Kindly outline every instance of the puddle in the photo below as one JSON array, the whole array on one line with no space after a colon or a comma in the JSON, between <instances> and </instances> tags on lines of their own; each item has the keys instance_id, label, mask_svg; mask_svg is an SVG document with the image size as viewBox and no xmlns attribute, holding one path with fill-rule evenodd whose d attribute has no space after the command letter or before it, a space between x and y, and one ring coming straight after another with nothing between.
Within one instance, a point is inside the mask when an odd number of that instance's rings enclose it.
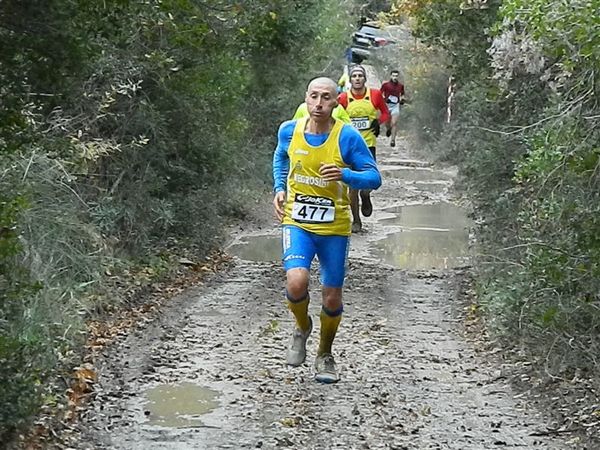
<instances>
[{"instance_id":1,"label":"puddle","mask_svg":"<svg viewBox=\"0 0 600 450\"><path fill-rule=\"evenodd\" d=\"M219 394L215 391L190 383L184 383L177 385L164 385L153 388L146 392L147 402L145 406L148 424L166 427L189 427L202 426L201 416L210 412L216 408L218 404L216 400Z\"/></svg>"},{"instance_id":2,"label":"puddle","mask_svg":"<svg viewBox=\"0 0 600 450\"><path fill-rule=\"evenodd\" d=\"M374 253L386 263L398 268L418 270L423 269L449 269L465 265L468 261L468 230L458 231L404 230L404 231L392 234L376 243Z\"/></svg>"},{"instance_id":3,"label":"puddle","mask_svg":"<svg viewBox=\"0 0 600 450\"><path fill-rule=\"evenodd\" d=\"M416 181L411 185L415 188L421 191L425 191L433 193L439 193L449 190L449 184L444 181L436 180L434 181Z\"/></svg>"},{"instance_id":4,"label":"puddle","mask_svg":"<svg viewBox=\"0 0 600 450\"><path fill-rule=\"evenodd\" d=\"M463 209L448 203L439 203L430 205L413 205L387 208L383 211L397 215L396 217L379 220L381 224L402 226L403 230L389 235L388 237L375 243L374 253L387 263L399 268L410 269L448 269L465 265L468 260L469 252L468 245L470 220L466 217L466 213Z\"/></svg>"},{"instance_id":5,"label":"puddle","mask_svg":"<svg viewBox=\"0 0 600 450\"><path fill-rule=\"evenodd\" d=\"M229 253L244 260L265 262L272 261L277 261L281 260L282 254L282 245L280 235L262 235L254 236L245 237L243 241L237 244L232 245L227 249Z\"/></svg>"},{"instance_id":6,"label":"puddle","mask_svg":"<svg viewBox=\"0 0 600 450\"><path fill-rule=\"evenodd\" d=\"M383 225L397 225L406 228L423 228L439 230L461 230L471 226L471 221L467 218L465 210L449 203L438 203L429 205L419 205L397 206L383 209L384 212L395 214L396 217L379 220Z\"/></svg>"},{"instance_id":7,"label":"puddle","mask_svg":"<svg viewBox=\"0 0 600 450\"><path fill-rule=\"evenodd\" d=\"M431 167L432 163L428 161L417 160L395 159L386 159L385 163L379 165L392 166L401 166L415 168L424 168Z\"/></svg>"},{"instance_id":8,"label":"puddle","mask_svg":"<svg viewBox=\"0 0 600 450\"><path fill-rule=\"evenodd\" d=\"M446 173L442 171L425 168L420 168L408 167L404 168L394 167L386 167L384 166L379 168L385 183L385 178L392 178L407 182L422 181L446 181L452 179L452 175Z\"/></svg>"},{"instance_id":9,"label":"puddle","mask_svg":"<svg viewBox=\"0 0 600 450\"><path fill-rule=\"evenodd\" d=\"M203 316L206 317L217 317L226 315L228 313L221 311L223 310L219 310L212 308L208 308L208 307L203 309Z\"/></svg>"}]
</instances>

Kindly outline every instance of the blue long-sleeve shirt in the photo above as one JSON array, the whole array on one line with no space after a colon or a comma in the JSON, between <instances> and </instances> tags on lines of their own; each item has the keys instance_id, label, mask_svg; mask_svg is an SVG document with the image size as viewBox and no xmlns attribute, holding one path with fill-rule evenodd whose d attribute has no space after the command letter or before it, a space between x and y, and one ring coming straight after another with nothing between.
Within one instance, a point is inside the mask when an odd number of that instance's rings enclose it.
<instances>
[{"instance_id":1,"label":"blue long-sleeve shirt","mask_svg":"<svg viewBox=\"0 0 600 450\"><path fill-rule=\"evenodd\" d=\"M342 168L342 181L353 189L376 189L380 187L382 182L380 174L373 156L370 151L360 133L350 125L343 125L339 139L339 145L343 162L350 167ZM273 156L273 168L274 192L286 191L287 179L289 172L289 161L288 149L292 139L294 129L297 121L292 119L281 124L278 134L278 143ZM326 140L330 133L318 134L304 133L305 139L312 146L321 146Z\"/></svg>"}]
</instances>

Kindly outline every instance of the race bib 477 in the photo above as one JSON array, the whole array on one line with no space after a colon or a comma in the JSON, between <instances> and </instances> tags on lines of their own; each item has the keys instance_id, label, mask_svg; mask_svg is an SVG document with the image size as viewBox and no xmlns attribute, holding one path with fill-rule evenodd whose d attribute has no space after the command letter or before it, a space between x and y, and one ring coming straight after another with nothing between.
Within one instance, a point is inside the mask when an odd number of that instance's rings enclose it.
<instances>
[{"instance_id":1,"label":"race bib 477","mask_svg":"<svg viewBox=\"0 0 600 450\"><path fill-rule=\"evenodd\" d=\"M334 221L335 217L335 205L334 201L328 198L296 193L292 208L292 219L301 223L329 223Z\"/></svg>"}]
</instances>

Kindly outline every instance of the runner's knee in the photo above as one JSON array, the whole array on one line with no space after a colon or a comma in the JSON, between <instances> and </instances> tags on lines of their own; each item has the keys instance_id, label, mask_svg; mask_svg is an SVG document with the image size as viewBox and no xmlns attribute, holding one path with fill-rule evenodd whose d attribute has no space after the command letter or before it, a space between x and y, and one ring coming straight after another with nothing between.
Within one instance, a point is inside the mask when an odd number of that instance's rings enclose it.
<instances>
[{"instance_id":1,"label":"runner's knee","mask_svg":"<svg viewBox=\"0 0 600 450\"><path fill-rule=\"evenodd\" d=\"M342 288L323 287L323 305L327 310L332 311L336 311L342 307Z\"/></svg>"},{"instance_id":2,"label":"runner's knee","mask_svg":"<svg viewBox=\"0 0 600 450\"><path fill-rule=\"evenodd\" d=\"M293 300L297 300L301 299L305 297L308 291L309 275L307 270L302 268L295 268L287 271L287 295L289 299Z\"/></svg>"}]
</instances>

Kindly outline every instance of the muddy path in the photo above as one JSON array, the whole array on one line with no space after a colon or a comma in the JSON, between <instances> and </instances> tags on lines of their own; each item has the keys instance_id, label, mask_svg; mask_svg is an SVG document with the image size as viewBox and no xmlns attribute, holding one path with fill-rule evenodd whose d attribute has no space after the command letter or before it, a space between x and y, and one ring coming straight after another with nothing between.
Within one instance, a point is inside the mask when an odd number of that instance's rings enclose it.
<instances>
[{"instance_id":1,"label":"muddy path","mask_svg":"<svg viewBox=\"0 0 600 450\"><path fill-rule=\"evenodd\" d=\"M543 436L548 424L543 414L529 405L524 397L513 392L500 367L480 354L464 335L464 303L459 294L460 281L468 267L469 222L464 211L452 202L453 170L436 168L411 153L402 137L393 150L382 137L378 156L385 184L374 196L375 213L365 221L365 232L353 236L345 298L345 312L334 348L342 379L335 385L320 385L312 380L312 366L317 344L318 328L309 340L307 362L299 368L286 367L283 355L294 323L283 302L284 275L280 265L278 231L275 226L233 235L230 251L237 255L231 267L172 301L159 318L144 325L109 349L100 361L96 399L82 416L73 449L235 449L258 448L329 449L422 449L571 448L558 436ZM314 318L319 314L319 302L314 300L309 308ZM318 298L316 273L312 279L313 299Z\"/></svg>"}]
</instances>

